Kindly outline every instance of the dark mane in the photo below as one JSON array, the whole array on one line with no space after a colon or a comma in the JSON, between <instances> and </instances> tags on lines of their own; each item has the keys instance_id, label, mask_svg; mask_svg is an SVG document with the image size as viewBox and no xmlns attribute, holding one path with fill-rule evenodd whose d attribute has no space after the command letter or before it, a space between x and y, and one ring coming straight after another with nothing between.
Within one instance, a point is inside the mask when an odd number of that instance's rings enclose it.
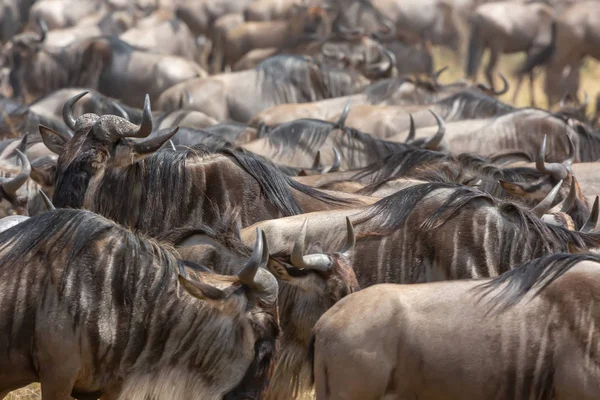
<instances>
[{"instance_id":1,"label":"dark mane","mask_svg":"<svg viewBox=\"0 0 600 400\"><path fill-rule=\"evenodd\" d=\"M405 77L400 77L398 78L391 78L379 80L371 84L363 90L367 97L369 104L378 104L389 99L390 97L400 89L403 84L411 81ZM433 94L435 92L430 90Z\"/></svg>"},{"instance_id":2,"label":"dark mane","mask_svg":"<svg viewBox=\"0 0 600 400\"><path fill-rule=\"evenodd\" d=\"M255 67L259 75L259 83L266 93L270 93L281 102L287 103L296 102L309 102L321 99L343 96L354 93L353 86L358 77L354 73L343 70L339 70L323 65L319 65L311 60L299 55L290 55L280 54L267 59ZM292 86L295 90L291 90Z\"/></svg>"},{"instance_id":3,"label":"dark mane","mask_svg":"<svg viewBox=\"0 0 600 400\"><path fill-rule=\"evenodd\" d=\"M286 216L298 215L304 212L293 196L291 189L292 189L325 203L331 205L347 205L351 201L339 198L300 183L292 179L286 175L276 166L272 163L256 155L246 152L238 152L227 149L225 149L220 152L231 157L249 174L258 182L264 194L271 203L281 212Z\"/></svg>"},{"instance_id":4,"label":"dark mane","mask_svg":"<svg viewBox=\"0 0 600 400\"><path fill-rule=\"evenodd\" d=\"M516 109L512 106L502 102L497 98L486 94L477 90L464 90L436 102L440 106L445 107L451 111L455 106L458 101L459 107L458 106L459 114L456 116L461 119L486 118L499 116L510 113Z\"/></svg>"},{"instance_id":5,"label":"dark mane","mask_svg":"<svg viewBox=\"0 0 600 400\"><path fill-rule=\"evenodd\" d=\"M185 127L179 127L178 131L172 139L174 144L180 146L186 146L190 147L197 146L212 152L225 148L234 148L235 145L220 135L204 130ZM158 137L164 135L173 130L174 128L170 127L153 131L149 137Z\"/></svg>"},{"instance_id":6,"label":"dark mane","mask_svg":"<svg viewBox=\"0 0 600 400\"><path fill-rule=\"evenodd\" d=\"M213 153L203 146L192 146L180 151L162 150L149 157L122 168L108 168L105 173L93 198L94 211L120 223L134 227L154 236L163 231L166 226L186 226L191 221L210 223L218 213L213 211L225 208L226 204L212 204L213 198L200 191L196 177L206 182L216 174L205 175L203 170L186 168L186 164L201 160L214 165L211 171L215 172L218 165L224 166L227 158L239 166L255 180L265 198L284 217L304 213L294 197L293 190L297 191L329 205L345 205L349 202L301 184L292 180L271 163L251 154L236 152L226 149ZM58 171L54 202L57 207L82 207L92 173L86 159L89 155L79 153L78 158L69 165L66 171ZM203 196L203 207L197 207L198 196ZM121 194L115 198L115 193Z\"/></svg>"},{"instance_id":7,"label":"dark mane","mask_svg":"<svg viewBox=\"0 0 600 400\"><path fill-rule=\"evenodd\" d=\"M185 240L194 235L201 235L206 236L224 245L231 251L240 256L249 257L252 251L243 243L239 234L242 227L238 226L239 216L241 210L228 208L220 217L217 224L212 226L202 225L191 227L179 227L157 235L156 239L162 243L166 243L172 246L176 247Z\"/></svg>"},{"instance_id":8,"label":"dark mane","mask_svg":"<svg viewBox=\"0 0 600 400\"><path fill-rule=\"evenodd\" d=\"M577 124L575 131L578 133L579 138L580 142L579 149L579 159L583 162L591 162L600 160L600 133L590 128L586 128L583 124Z\"/></svg>"},{"instance_id":9,"label":"dark mane","mask_svg":"<svg viewBox=\"0 0 600 400\"><path fill-rule=\"evenodd\" d=\"M600 237L596 235L570 231L561 227L546 224L540 219L529 211L514 203L498 199L482 191L466 186L459 186L447 183L427 183L409 187L382 199L373 205L368 207L354 223L357 225L377 218L378 231L366 235L381 236L388 236L401 229L411 213L424 198L435 191L442 189L451 189L452 193L448 197L420 226L415 228L425 232L437 229L458 215L467 206L477 201L482 201L497 210L499 214L509 219L519 232L530 232L534 234L532 241L534 247L546 252L567 251L570 245L580 248L597 247L600 243Z\"/></svg>"},{"instance_id":10,"label":"dark mane","mask_svg":"<svg viewBox=\"0 0 600 400\"><path fill-rule=\"evenodd\" d=\"M139 271L154 262L166 267L158 286L166 285L180 270L181 266L172 254L153 240L133 233L127 229L94 213L82 210L58 209L29 219L0 234L0 263L3 267L1 273L17 273L26 263L27 258L40 253L50 260L58 257L58 253L68 249L66 258L61 258L61 264L68 268L83 256L97 250L97 243L103 242L103 248L113 248L115 256L132 271Z\"/></svg>"},{"instance_id":11,"label":"dark mane","mask_svg":"<svg viewBox=\"0 0 600 400\"><path fill-rule=\"evenodd\" d=\"M318 149L325 143L331 133L340 130L336 123L314 119L299 119L279 125L273 129L267 137L270 144L277 149L275 155L284 154L292 154L297 148ZM359 144L371 155L378 157L384 157L394 153L400 152L413 147L405 144L385 141L381 140L352 128L344 127L342 131L343 135L340 144L347 144L357 143L357 146L352 146L345 154L346 158L352 159L355 153L359 151Z\"/></svg>"},{"instance_id":12,"label":"dark mane","mask_svg":"<svg viewBox=\"0 0 600 400\"><path fill-rule=\"evenodd\" d=\"M497 307L501 311L506 309L518 303L530 290L537 289L533 296L537 296L546 288L567 272L578 263L584 261L591 261L600 263L600 256L592 254L580 254L559 253L539 258L523 264L477 287L476 290L482 292L482 299L493 294L495 295L489 299L493 309Z\"/></svg>"},{"instance_id":13,"label":"dark mane","mask_svg":"<svg viewBox=\"0 0 600 400\"><path fill-rule=\"evenodd\" d=\"M367 180L372 183L384 181L395 178L406 177L417 168L423 168L434 163L447 159L449 156L443 153L419 148L411 148L407 147L402 151L389 155L378 161L358 171L352 179L363 181Z\"/></svg>"},{"instance_id":14,"label":"dark mane","mask_svg":"<svg viewBox=\"0 0 600 400\"><path fill-rule=\"evenodd\" d=\"M408 148L390 155L358 171L352 179L373 185L379 185L395 178L411 178L434 182L442 182L460 184L467 184L474 183L473 180L488 179L492 185L484 185L483 188L490 191L495 188L497 180L501 179L512 182L522 182L541 178L543 174L533 169L524 167L514 168L502 168L492 163L486 158L466 153L455 156L425 149L417 148Z\"/></svg>"}]
</instances>

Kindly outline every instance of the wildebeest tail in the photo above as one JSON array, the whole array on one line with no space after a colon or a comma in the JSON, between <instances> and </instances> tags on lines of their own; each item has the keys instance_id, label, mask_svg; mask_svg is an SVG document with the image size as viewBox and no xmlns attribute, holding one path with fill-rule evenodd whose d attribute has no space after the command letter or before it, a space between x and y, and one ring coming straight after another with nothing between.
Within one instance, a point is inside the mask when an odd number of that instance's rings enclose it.
<instances>
[{"instance_id":1,"label":"wildebeest tail","mask_svg":"<svg viewBox=\"0 0 600 400\"><path fill-rule=\"evenodd\" d=\"M538 52L534 53L526 59L522 66L518 68L517 73L521 74L525 74L530 73L536 67L544 64L548 62L554 53L556 48L557 26L557 22L553 21L551 25L551 39L549 44Z\"/></svg>"},{"instance_id":2,"label":"wildebeest tail","mask_svg":"<svg viewBox=\"0 0 600 400\"><path fill-rule=\"evenodd\" d=\"M474 78L480 65L483 52L481 40L480 35L480 25L481 21L478 17L474 17L471 23L471 30L469 42L466 69L465 73L468 78Z\"/></svg>"},{"instance_id":3,"label":"wildebeest tail","mask_svg":"<svg viewBox=\"0 0 600 400\"><path fill-rule=\"evenodd\" d=\"M315 379L314 363L315 347L316 335L313 333L310 338L308 348L308 352L307 357L311 367L311 374L310 379L311 385L314 385Z\"/></svg>"}]
</instances>

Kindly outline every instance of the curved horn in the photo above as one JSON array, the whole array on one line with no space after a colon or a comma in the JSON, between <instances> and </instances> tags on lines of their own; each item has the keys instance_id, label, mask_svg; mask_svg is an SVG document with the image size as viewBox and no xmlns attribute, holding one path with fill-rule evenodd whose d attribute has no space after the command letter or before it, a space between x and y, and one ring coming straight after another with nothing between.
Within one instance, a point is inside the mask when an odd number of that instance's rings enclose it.
<instances>
[{"instance_id":1,"label":"curved horn","mask_svg":"<svg viewBox=\"0 0 600 400\"><path fill-rule=\"evenodd\" d=\"M554 202L564 180L560 180L553 188L543 200L530 211L540 218L550 210Z\"/></svg>"},{"instance_id":2,"label":"curved horn","mask_svg":"<svg viewBox=\"0 0 600 400\"><path fill-rule=\"evenodd\" d=\"M333 164L330 166L326 167L322 169L321 174L326 174L330 172L335 172L339 170L341 165L341 156L337 148L333 147L334 159Z\"/></svg>"},{"instance_id":3,"label":"curved horn","mask_svg":"<svg viewBox=\"0 0 600 400\"><path fill-rule=\"evenodd\" d=\"M308 220L305 219L301 229L301 232L293 246L291 257L292 265L298 268L310 269L324 272L329 270L331 267L332 261L326 254L318 254L304 255L304 243L306 235Z\"/></svg>"},{"instance_id":4,"label":"curved horn","mask_svg":"<svg viewBox=\"0 0 600 400\"><path fill-rule=\"evenodd\" d=\"M500 72L498 74L500 77L503 83L503 87L500 91L496 91L492 93L496 96L499 96L504 94L507 93L510 87L508 82L505 76Z\"/></svg>"},{"instance_id":5,"label":"curved horn","mask_svg":"<svg viewBox=\"0 0 600 400\"><path fill-rule=\"evenodd\" d=\"M394 55L387 49L379 43L376 43L381 55L386 59L366 66L365 67L366 70L378 76L382 76L388 72L395 67L396 60Z\"/></svg>"},{"instance_id":6,"label":"curved horn","mask_svg":"<svg viewBox=\"0 0 600 400\"><path fill-rule=\"evenodd\" d=\"M585 112L589 104L589 97L587 91L584 90L584 101L580 106L580 110L583 112Z\"/></svg>"},{"instance_id":7,"label":"curved horn","mask_svg":"<svg viewBox=\"0 0 600 400\"><path fill-rule=\"evenodd\" d=\"M345 106L341 115L336 124L339 129L343 129L345 125L345 122L348 116L350 108L351 102L349 99Z\"/></svg>"},{"instance_id":8,"label":"curved horn","mask_svg":"<svg viewBox=\"0 0 600 400\"><path fill-rule=\"evenodd\" d=\"M572 165L574 161L575 157L575 147L571 137L567 132L568 146L568 151L569 157L562 163L568 166Z\"/></svg>"},{"instance_id":9,"label":"curved horn","mask_svg":"<svg viewBox=\"0 0 600 400\"><path fill-rule=\"evenodd\" d=\"M379 21L385 28L385 31L380 30L378 31L383 33L384 34L376 33L374 34L376 39L387 40L393 40L395 39L397 35L396 28L393 22L386 18L384 18Z\"/></svg>"},{"instance_id":10,"label":"curved horn","mask_svg":"<svg viewBox=\"0 0 600 400\"><path fill-rule=\"evenodd\" d=\"M251 286L255 286L255 282L254 279L258 270L261 266L262 262L264 258L264 253L263 249L264 245L262 232L260 228L256 227L256 239L253 251L251 256L242 269L237 275L240 281L245 284Z\"/></svg>"},{"instance_id":11,"label":"curved horn","mask_svg":"<svg viewBox=\"0 0 600 400\"><path fill-rule=\"evenodd\" d=\"M129 136L130 137L143 138L147 137L151 134L153 127L152 116L151 112L149 95L147 93L145 96L142 120L141 124L137 132Z\"/></svg>"},{"instance_id":12,"label":"curved horn","mask_svg":"<svg viewBox=\"0 0 600 400\"><path fill-rule=\"evenodd\" d=\"M567 92L565 92L561 98L559 104L560 109L566 108L565 107L567 98L571 95Z\"/></svg>"},{"instance_id":13,"label":"curved horn","mask_svg":"<svg viewBox=\"0 0 600 400\"><path fill-rule=\"evenodd\" d=\"M304 248L304 244L307 228L308 221L309 220L305 219L302 225L300 233L295 242L293 246L290 258L293 265L302 268L306 268L303 258Z\"/></svg>"},{"instance_id":14,"label":"curved horn","mask_svg":"<svg viewBox=\"0 0 600 400\"><path fill-rule=\"evenodd\" d=\"M29 161L25 155L19 150L15 149L18 156L21 161L22 165L21 171L13 178L9 180L2 183L2 188L4 192L10 195L14 195L21 186L23 186L29 177L31 172L31 166Z\"/></svg>"},{"instance_id":15,"label":"curved horn","mask_svg":"<svg viewBox=\"0 0 600 400\"><path fill-rule=\"evenodd\" d=\"M547 135L544 136L540 150L536 159L536 167L539 171L552 176L553 178L563 180L568 176L568 172L566 168L562 165L558 163L545 163L545 156L547 139Z\"/></svg>"},{"instance_id":16,"label":"curved horn","mask_svg":"<svg viewBox=\"0 0 600 400\"><path fill-rule=\"evenodd\" d=\"M334 161L329 171L327 172L335 172L339 170L341 165L341 156L337 148L333 147L334 157Z\"/></svg>"},{"instance_id":17,"label":"curved horn","mask_svg":"<svg viewBox=\"0 0 600 400\"><path fill-rule=\"evenodd\" d=\"M430 109L428 110L434 117L438 125L438 129L437 133L424 144L423 148L431 150L437 150L443 139L445 134L445 124L443 120L440 116Z\"/></svg>"},{"instance_id":18,"label":"curved horn","mask_svg":"<svg viewBox=\"0 0 600 400\"><path fill-rule=\"evenodd\" d=\"M574 205L577 198L577 183L574 177L572 177L571 182L570 189L568 194L566 198L562 201L560 211L565 213L569 211Z\"/></svg>"},{"instance_id":19,"label":"curved horn","mask_svg":"<svg viewBox=\"0 0 600 400\"><path fill-rule=\"evenodd\" d=\"M176 127L170 132L164 135L145 140L141 142L136 142L131 144L131 147L136 154L140 155L152 153L158 150L179 131L179 127Z\"/></svg>"},{"instance_id":20,"label":"curved horn","mask_svg":"<svg viewBox=\"0 0 600 400\"><path fill-rule=\"evenodd\" d=\"M439 78L442 74L443 73L449 69L449 66L446 65L440 69L434 72L432 76L433 81L437 86L439 83Z\"/></svg>"},{"instance_id":21,"label":"curved horn","mask_svg":"<svg viewBox=\"0 0 600 400\"><path fill-rule=\"evenodd\" d=\"M17 148L18 149L22 152L25 153L27 149L28 137L29 133L25 133L22 138Z\"/></svg>"},{"instance_id":22,"label":"curved horn","mask_svg":"<svg viewBox=\"0 0 600 400\"><path fill-rule=\"evenodd\" d=\"M580 231L586 233L594 231L597 225L600 214L600 197L596 196L592 209L590 216Z\"/></svg>"},{"instance_id":23,"label":"curved horn","mask_svg":"<svg viewBox=\"0 0 600 400\"><path fill-rule=\"evenodd\" d=\"M409 113L410 124L409 133L405 141L405 143L409 144L410 143L414 140L416 135L416 131L415 126L414 119L411 113Z\"/></svg>"},{"instance_id":24,"label":"curved horn","mask_svg":"<svg viewBox=\"0 0 600 400\"><path fill-rule=\"evenodd\" d=\"M62 113L64 122L68 128L74 131L76 123L76 119L73 114L73 108L76 102L90 92L85 91L75 96L70 99L64 104Z\"/></svg>"},{"instance_id":25,"label":"curved horn","mask_svg":"<svg viewBox=\"0 0 600 400\"><path fill-rule=\"evenodd\" d=\"M48 211L52 211L56 209L52 202L51 201L47 196L44 191L40 189L39 192L39 193L43 200L48 210Z\"/></svg>"},{"instance_id":26,"label":"curved horn","mask_svg":"<svg viewBox=\"0 0 600 400\"><path fill-rule=\"evenodd\" d=\"M40 35L38 41L39 43L43 43L45 40L47 35L48 29L47 25L45 21L42 17L37 17L36 21L40 29Z\"/></svg>"},{"instance_id":27,"label":"curved horn","mask_svg":"<svg viewBox=\"0 0 600 400\"><path fill-rule=\"evenodd\" d=\"M344 246L340 252L342 254L346 254L354 249L356 243L356 239L353 226L349 218L347 216L346 218L347 236L345 245Z\"/></svg>"},{"instance_id":28,"label":"curved horn","mask_svg":"<svg viewBox=\"0 0 600 400\"><path fill-rule=\"evenodd\" d=\"M129 115L125 109L117 102L113 100L111 102L114 109L119 113L122 118L129 120Z\"/></svg>"},{"instance_id":29,"label":"curved horn","mask_svg":"<svg viewBox=\"0 0 600 400\"><path fill-rule=\"evenodd\" d=\"M319 149L316 154L311 168L314 169L320 169L321 165L320 161L321 153Z\"/></svg>"}]
</instances>

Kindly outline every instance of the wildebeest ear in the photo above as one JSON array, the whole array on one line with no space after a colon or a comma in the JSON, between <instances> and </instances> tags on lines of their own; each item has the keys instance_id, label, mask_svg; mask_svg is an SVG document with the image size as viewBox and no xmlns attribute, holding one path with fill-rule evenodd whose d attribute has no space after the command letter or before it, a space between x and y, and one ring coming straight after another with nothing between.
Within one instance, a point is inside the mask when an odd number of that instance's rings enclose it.
<instances>
[{"instance_id":1,"label":"wildebeest ear","mask_svg":"<svg viewBox=\"0 0 600 400\"><path fill-rule=\"evenodd\" d=\"M280 262L270 257L267 265L267 269L278 279L289 282L294 279L290 274L285 266Z\"/></svg>"},{"instance_id":2,"label":"wildebeest ear","mask_svg":"<svg viewBox=\"0 0 600 400\"><path fill-rule=\"evenodd\" d=\"M203 300L220 300L225 298L226 296L222 290L200 282L189 280L181 275L178 275L178 280L180 284L184 289L187 292L194 297Z\"/></svg>"},{"instance_id":3,"label":"wildebeest ear","mask_svg":"<svg viewBox=\"0 0 600 400\"><path fill-rule=\"evenodd\" d=\"M498 181L500 185L504 190L513 195L520 196L522 196L526 194L526 185L522 183L499 180L500 181Z\"/></svg>"},{"instance_id":4,"label":"wildebeest ear","mask_svg":"<svg viewBox=\"0 0 600 400\"><path fill-rule=\"evenodd\" d=\"M66 144L67 140L64 136L57 132L49 128L39 124L39 130L42 137L43 142L48 149L56 154L60 155L65 144Z\"/></svg>"},{"instance_id":5,"label":"wildebeest ear","mask_svg":"<svg viewBox=\"0 0 600 400\"><path fill-rule=\"evenodd\" d=\"M41 157L31 162L32 169L31 176L32 179L39 184L47 187L54 186L55 182L56 173L57 165L56 160L49 156Z\"/></svg>"}]
</instances>

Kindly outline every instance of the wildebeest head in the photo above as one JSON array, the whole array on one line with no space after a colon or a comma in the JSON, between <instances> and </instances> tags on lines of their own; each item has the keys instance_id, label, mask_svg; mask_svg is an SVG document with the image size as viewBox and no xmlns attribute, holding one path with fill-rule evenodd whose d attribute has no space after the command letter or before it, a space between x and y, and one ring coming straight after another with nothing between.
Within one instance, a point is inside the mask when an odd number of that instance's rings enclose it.
<instances>
[{"instance_id":1,"label":"wildebeest head","mask_svg":"<svg viewBox=\"0 0 600 400\"><path fill-rule=\"evenodd\" d=\"M304 221L289 258L290 264L273 259L269 264L269 270L278 278L300 287L307 292L316 291L325 292L330 303L325 306L330 307L342 298L358 289L358 283L351 267L351 263L355 242L354 230L350 220L346 217L347 234L346 243L340 252L325 255L317 242L308 249L315 251L310 254L305 254L305 245L308 220Z\"/></svg>"},{"instance_id":2,"label":"wildebeest head","mask_svg":"<svg viewBox=\"0 0 600 400\"><path fill-rule=\"evenodd\" d=\"M266 267L279 281L279 304L282 334L281 350L267 399L286 399L293 398L293 393L308 389L310 373L310 367L306 357L306 350L312 328L323 313L341 298L357 290L358 284L350 264L355 240L351 224L347 221L347 242L342 252L330 254L317 253L305 254L306 222L302 227L290 258L290 251L272 254ZM198 263L205 263L221 274L237 274L239 267L239 262L249 251L232 227L231 221L236 219L235 210L231 216L226 213L222 216L223 224L215 228L206 228L179 229L165 235L162 240L175 244L180 257ZM254 235L255 227L247 227L242 232L242 236ZM266 227L269 223L280 224L281 220L264 221Z\"/></svg>"},{"instance_id":3,"label":"wildebeest head","mask_svg":"<svg viewBox=\"0 0 600 400\"><path fill-rule=\"evenodd\" d=\"M38 19L38 24L40 29L40 33L24 33L16 36L4 46L2 53L2 58L1 63L4 65L10 65L10 69L9 82L12 87L14 97L20 97L23 95L20 83L20 78L18 75L22 65L30 63L31 61L42 48L45 40L48 29L45 23L42 19Z\"/></svg>"},{"instance_id":4,"label":"wildebeest head","mask_svg":"<svg viewBox=\"0 0 600 400\"><path fill-rule=\"evenodd\" d=\"M240 301L234 298L238 296L253 296L264 305L268 306L273 315L276 315L276 307L278 287L276 279L265 269L269 256L268 246L263 232L258 227L256 230L256 239L252 254L249 259L243 267L237 274L235 278L227 277L225 280L223 275L215 275L215 281L211 282L207 279L203 282L193 281L181 275L179 277L179 281L185 290L193 296L202 299L217 300L221 300L229 298L235 303L239 305ZM237 293L236 291L239 285L244 285L250 289L247 293ZM247 307L246 303L243 307Z\"/></svg>"},{"instance_id":5,"label":"wildebeest head","mask_svg":"<svg viewBox=\"0 0 600 400\"><path fill-rule=\"evenodd\" d=\"M57 193L63 183L61 178L67 170L75 174L81 179L78 184L87 186L91 177L100 175L104 169L110 166L115 167L124 167L153 153L159 149L177 132L177 128L166 134L148 139L144 141L137 141L133 139L148 137L152 131L152 120L149 97L146 95L141 125L137 126L124 118L112 115L105 115L101 116L90 113L75 118L72 111L73 105L88 92L83 92L66 102L63 109L64 122L74 133L72 137L40 125L40 132L45 145L52 151L60 155L57 166L58 178L56 184Z\"/></svg>"},{"instance_id":6,"label":"wildebeest head","mask_svg":"<svg viewBox=\"0 0 600 400\"><path fill-rule=\"evenodd\" d=\"M536 160L536 169L545 176L534 182L512 182L500 181L501 187L512 196L520 198L529 203L536 203L542 201L552 190L560 180L562 185L555 200L560 201L569 197L569 193L574 191L575 202L579 201L581 204L585 204L585 199L574 174L571 168L575 155L575 151L573 143L569 137L569 158L561 163L554 162L550 163L545 160L547 140L545 135Z\"/></svg>"},{"instance_id":7,"label":"wildebeest head","mask_svg":"<svg viewBox=\"0 0 600 400\"><path fill-rule=\"evenodd\" d=\"M0 204L0 217L11 215L29 215L28 208L28 203L31 197L30 193L31 185L26 183L32 183L37 186L34 182L30 180L31 166L26 156L17 148L16 151L21 164L20 167L4 162L0 167L0 195L1 199Z\"/></svg>"}]
</instances>

